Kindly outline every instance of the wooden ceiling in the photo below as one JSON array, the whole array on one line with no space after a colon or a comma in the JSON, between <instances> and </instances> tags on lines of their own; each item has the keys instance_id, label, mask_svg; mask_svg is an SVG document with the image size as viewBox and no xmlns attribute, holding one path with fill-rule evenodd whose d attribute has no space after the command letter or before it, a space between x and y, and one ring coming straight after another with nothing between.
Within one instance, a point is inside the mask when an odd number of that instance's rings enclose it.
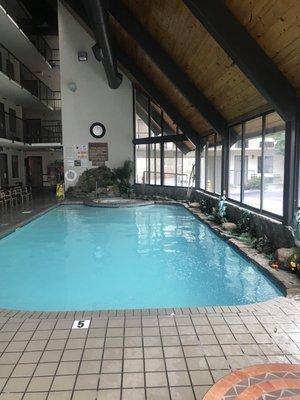
<instances>
[{"instance_id":1,"label":"wooden ceiling","mask_svg":"<svg viewBox=\"0 0 300 400\"><path fill-rule=\"evenodd\" d=\"M226 120L230 121L259 108L267 106L267 102L246 77L187 8L182 0L122 0L125 4L151 35L211 102ZM241 22L296 89L300 90L300 0L226 0L227 6L237 19ZM138 66L172 102L189 123L202 135L211 129L210 125L176 88L145 53L133 38L124 31L119 24L111 18L114 32L119 45L129 54Z\"/></svg>"}]
</instances>

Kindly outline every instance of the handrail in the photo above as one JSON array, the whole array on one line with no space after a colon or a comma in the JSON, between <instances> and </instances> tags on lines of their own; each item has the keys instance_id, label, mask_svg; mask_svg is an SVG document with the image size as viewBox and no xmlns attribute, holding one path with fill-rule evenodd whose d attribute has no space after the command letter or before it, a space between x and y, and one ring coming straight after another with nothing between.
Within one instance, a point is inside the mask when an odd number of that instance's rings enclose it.
<instances>
[{"instance_id":1,"label":"handrail","mask_svg":"<svg viewBox=\"0 0 300 400\"><path fill-rule=\"evenodd\" d=\"M2 112L0 115L0 138L11 140L13 142L21 142L30 144L35 143L62 143L62 125L61 120L38 120L34 119L35 124L31 125L31 119L23 119L7 112Z\"/></svg>"},{"instance_id":2,"label":"handrail","mask_svg":"<svg viewBox=\"0 0 300 400\"><path fill-rule=\"evenodd\" d=\"M14 22L19 29L27 36L30 41L35 47L39 53L43 56L46 61L51 65L49 61L53 58L52 54L53 50L47 42L44 37L40 35L36 35L28 33L24 28L19 25L18 16L15 12L14 8L9 6L9 1L5 0L0 0L0 6L4 9L6 13ZM24 14L24 21L26 18L26 16L29 21L31 17L25 9L19 4Z\"/></svg>"},{"instance_id":3,"label":"handrail","mask_svg":"<svg viewBox=\"0 0 300 400\"><path fill-rule=\"evenodd\" d=\"M2 66L0 63L0 70L12 80L20 84L24 88L41 101L46 103L47 106L51 106L49 103L55 99L57 95L58 91L54 91L31 71L27 68L23 62L22 62L0 42L0 47L7 53L5 54L2 53ZM15 62L19 63L18 64L18 68L15 68ZM32 83L37 81L37 86Z\"/></svg>"}]
</instances>

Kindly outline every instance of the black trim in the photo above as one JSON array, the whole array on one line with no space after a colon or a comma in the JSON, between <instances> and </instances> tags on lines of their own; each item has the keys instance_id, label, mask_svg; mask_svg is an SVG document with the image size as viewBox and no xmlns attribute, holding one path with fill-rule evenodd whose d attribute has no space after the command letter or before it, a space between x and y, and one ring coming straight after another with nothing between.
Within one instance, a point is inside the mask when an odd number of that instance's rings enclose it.
<instances>
[{"instance_id":1,"label":"black trim","mask_svg":"<svg viewBox=\"0 0 300 400\"><path fill-rule=\"evenodd\" d=\"M144 138L141 138L133 139L133 144L137 145L140 144L150 144L154 143L179 142L183 142L188 140L189 139L185 136L187 135L180 134L176 134L174 135L160 136L156 136Z\"/></svg>"},{"instance_id":2,"label":"black trim","mask_svg":"<svg viewBox=\"0 0 300 400\"><path fill-rule=\"evenodd\" d=\"M98 122L93 123L90 127L90 132L91 136L92 136L97 139L103 138L106 133L106 129L105 127L102 123ZM101 126L102 130L102 134L100 136L93 133L93 128L96 126Z\"/></svg>"},{"instance_id":3,"label":"black trim","mask_svg":"<svg viewBox=\"0 0 300 400\"><path fill-rule=\"evenodd\" d=\"M179 127L186 136L196 145L201 141L201 137L177 110L164 94L162 94L156 86L146 76L135 64L131 58L120 48L118 48L116 53L119 61L123 66L134 78L143 88L148 94L169 116Z\"/></svg>"}]
</instances>

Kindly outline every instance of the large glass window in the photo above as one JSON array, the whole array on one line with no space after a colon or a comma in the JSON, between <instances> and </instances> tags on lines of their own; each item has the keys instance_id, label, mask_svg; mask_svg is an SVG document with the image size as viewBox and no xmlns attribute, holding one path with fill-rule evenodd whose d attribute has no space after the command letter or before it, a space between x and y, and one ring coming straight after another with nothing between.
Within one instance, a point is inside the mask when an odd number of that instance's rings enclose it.
<instances>
[{"instance_id":1,"label":"large glass window","mask_svg":"<svg viewBox=\"0 0 300 400\"><path fill-rule=\"evenodd\" d=\"M169 186L176 186L176 148L175 144L171 142L168 142L164 144L164 185Z\"/></svg>"},{"instance_id":2,"label":"large glass window","mask_svg":"<svg viewBox=\"0 0 300 400\"><path fill-rule=\"evenodd\" d=\"M229 198L234 199L252 207L278 215L283 215L284 162L285 148L285 123L277 113L273 112L235 126L230 129L229 175L229 181L228 194ZM242 173L243 179L240 178Z\"/></svg>"},{"instance_id":3,"label":"large glass window","mask_svg":"<svg viewBox=\"0 0 300 400\"><path fill-rule=\"evenodd\" d=\"M150 148L149 153L150 173L150 184L159 185L161 184L161 169L160 165L161 161L161 155L160 148L161 144L159 143L153 143L149 145Z\"/></svg>"},{"instance_id":4,"label":"large glass window","mask_svg":"<svg viewBox=\"0 0 300 400\"><path fill-rule=\"evenodd\" d=\"M135 170L136 174L135 181L136 183L145 184L149 182L148 165L148 151L149 145L147 144L140 144L135 146Z\"/></svg>"},{"instance_id":5,"label":"large glass window","mask_svg":"<svg viewBox=\"0 0 300 400\"><path fill-rule=\"evenodd\" d=\"M143 94L140 92L136 91L135 112L135 137L138 139L145 138L149 137L149 111L148 113L149 105L148 98Z\"/></svg>"},{"instance_id":6,"label":"large glass window","mask_svg":"<svg viewBox=\"0 0 300 400\"><path fill-rule=\"evenodd\" d=\"M187 187L190 185L194 186L193 173L194 175L195 155L195 151L190 151L186 153L182 152L178 147L177 149L177 186L180 186Z\"/></svg>"},{"instance_id":7,"label":"large glass window","mask_svg":"<svg viewBox=\"0 0 300 400\"><path fill-rule=\"evenodd\" d=\"M215 183L215 135L213 134L208 136L207 144L207 148L206 169L206 190L212 193L214 193Z\"/></svg>"},{"instance_id":8,"label":"large glass window","mask_svg":"<svg viewBox=\"0 0 300 400\"><path fill-rule=\"evenodd\" d=\"M237 201L240 201L241 197L241 171L242 163L241 165L242 147L242 125L240 124L230 128L229 134L229 147L230 145L229 153L228 190L228 197Z\"/></svg>"},{"instance_id":9,"label":"large glass window","mask_svg":"<svg viewBox=\"0 0 300 400\"><path fill-rule=\"evenodd\" d=\"M220 135L216 135L216 141L215 160L215 193L220 195L221 193L222 172L222 139Z\"/></svg>"},{"instance_id":10,"label":"large glass window","mask_svg":"<svg viewBox=\"0 0 300 400\"><path fill-rule=\"evenodd\" d=\"M244 188L243 195L243 203L250 206L260 209L261 193L261 188L262 170L259 171L259 159L262 155L262 148L261 148L263 123L262 117L259 117L246 122L244 130L244 144L247 139L248 141L248 147L243 149L244 150L243 157L243 184Z\"/></svg>"},{"instance_id":11,"label":"large glass window","mask_svg":"<svg viewBox=\"0 0 300 400\"><path fill-rule=\"evenodd\" d=\"M221 193L221 186L222 164L222 147L220 135L212 134L206 137L206 143L202 149L200 155L200 188L212 193L219 194Z\"/></svg>"},{"instance_id":12,"label":"large glass window","mask_svg":"<svg viewBox=\"0 0 300 400\"><path fill-rule=\"evenodd\" d=\"M150 136L161 136L162 132L161 125L162 114L161 110L157 105L152 102L150 104Z\"/></svg>"},{"instance_id":13,"label":"large glass window","mask_svg":"<svg viewBox=\"0 0 300 400\"><path fill-rule=\"evenodd\" d=\"M200 155L200 188L204 190L205 190L206 176L206 144L205 144L202 149Z\"/></svg>"},{"instance_id":14,"label":"large glass window","mask_svg":"<svg viewBox=\"0 0 300 400\"><path fill-rule=\"evenodd\" d=\"M279 215L283 215L283 195L284 173L285 136L285 123L276 112L270 114L266 115L265 128L264 153L263 180L263 210L274 213Z\"/></svg>"}]
</instances>

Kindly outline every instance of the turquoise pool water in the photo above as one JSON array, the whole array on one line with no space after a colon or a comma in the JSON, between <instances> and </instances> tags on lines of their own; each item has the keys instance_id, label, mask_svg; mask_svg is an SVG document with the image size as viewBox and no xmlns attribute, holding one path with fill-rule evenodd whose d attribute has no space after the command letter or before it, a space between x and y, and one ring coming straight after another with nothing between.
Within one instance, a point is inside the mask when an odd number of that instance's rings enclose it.
<instances>
[{"instance_id":1,"label":"turquoise pool water","mask_svg":"<svg viewBox=\"0 0 300 400\"><path fill-rule=\"evenodd\" d=\"M244 304L266 300L282 294L275 284L265 276L254 266L185 209L178 206L150 205L142 207L111 209L80 206L60 206L6 237L0 240L0 308L31 310L79 310L175 307L183 307Z\"/></svg>"}]
</instances>

